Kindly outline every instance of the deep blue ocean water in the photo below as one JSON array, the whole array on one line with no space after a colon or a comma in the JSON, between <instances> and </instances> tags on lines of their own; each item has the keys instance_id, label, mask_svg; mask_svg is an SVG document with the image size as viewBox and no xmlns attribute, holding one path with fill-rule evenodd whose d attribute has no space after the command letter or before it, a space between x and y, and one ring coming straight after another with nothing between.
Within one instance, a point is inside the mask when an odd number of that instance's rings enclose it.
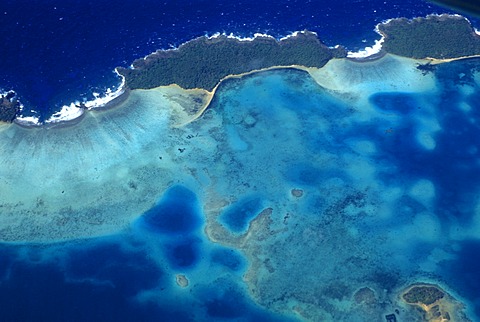
<instances>
[{"instance_id":1,"label":"deep blue ocean water","mask_svg":"<svg viewBox=\"0 0 480 322\"><path fill-rule=\"evenodd\" d=\"M263 209L261 199L257 197L251 197L249 198L245 198L245 200L240 200L229 206L221 215L220 219L223 224L231 231L237 233L241 233L245 232L248 227L249 222Z\"/></svg>"},{"instance_id":2,"label":"deep blue ocean water","mask_svg":"<svg viewBox=\"0 0 480 322\"><path fill-rule=\"evenodd\" d=\"M235 319L246 321L291 321L260 307L245 295L245 288L239 279L246 267L244 256L236 250L209 243L202 233L200 224L204 215L198 209L198 202L194 193L182 186L172 186L154 207L142 215L127 231L105 237L50 244L0 245L0 321L44 321L48 322L77 321L153 321L219 321ZM208 266L208 275L197 277L194 285L184 292L180 292L171 275L175 272L191 273L199 265ZM148 291L155 292L149 297Z\"/></svg>"},{"instance_id":3,"label":"deep blue ocean water","mask_svg":"<svg viewBox=\"0 0 480 322\"><path fill-rule=\"evenodd\" d=\"M333 0L321 1L286 0L280 1L252 0L226 1L217 0L209 1L202 0L156 1L152 0L115 2L110 0L86 1L80 0L52 1L3 0L0 4L0 90L15 90L26 107L25 116L31 108L38 112L42 120L71 102L93 99L92 92L104 93L107 88L114 89L121 82L113 71L116 66L129 66L134 59L142 57L158 49L171 48L198 36L220 32L232 33L239 36L250 36L257 32L270 34L276 37L281 37L298 30L308 29L317 32L321 40L330 46L341 44L355 51L373 43L379 37L373 30L376 24L386 19L404 16L409 18L421 15L446 12L446 10L420 0Z\"/></svg>"}]
</instances>

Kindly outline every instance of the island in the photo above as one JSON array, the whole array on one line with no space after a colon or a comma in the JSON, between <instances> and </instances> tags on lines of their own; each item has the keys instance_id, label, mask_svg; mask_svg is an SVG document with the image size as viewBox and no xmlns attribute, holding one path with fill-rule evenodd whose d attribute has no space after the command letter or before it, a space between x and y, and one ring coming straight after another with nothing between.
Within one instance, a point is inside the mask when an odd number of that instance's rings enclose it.
<instances>
[{"instance_id":1,"label":"island","mask_svg":"<svg viewBox=\"0 0 480 322\"><path fill-rule=\"evenodd\" d=\"M0 94L0 122L12 122L19 114L21 110L21 105L19 101L16 96L16 92L10 91L4 94Z\"/></svg>"},{"instance_id":2,"label":"island","mask_svg":"<svg viewBox=\"0 0 480 322\"><path fill-rule=\"evenodd\" d=\"M402 300L409 305L419 309L418 313L422 314L422 320L432 322L455 321L467 322L471 320L466 317L464 310L465 308L463 304L459 302L445 291L438 286L433 284L423 283L416 283L407 288L401 295Z\"/></svg>"},{"instance_id":3,"label":"island","mask_svg":"<svg viewBox=\"0 0 480 322\"><path fill-rule=\"evenodd\" d=\"M258 35L251 39L246 40L224 35L219 35L212 37L200 37L183 44L177 49L160 50L144 58L135 60L131 68L118 67L116 71L125 78L128 89L146 89L167 85L176 84L185 89L199 88L212 91L219 82L228 75L237 75L277 66L290 66L297 65L307 67L323 67L331 58L341 58L346 57L346 49L340 46L329 48L320 41L315 33L308 31L294 33L293 35L280 40L264 35Z\"/></svg>"},{"instance_id":4,"label":"island","mask_svg":"<svg viewBox=\"0 0 480 322\"><path fill-rule=\"evenodd\" d=\"M430 15L424 18L420 17L409 20L405 18L392 19L378 25L376 29L384 38L382 46L382 50L392 54L417 59L430 59L449 60L480 55L480 35L477 34L468 20L462 16L442 14L444 15Z\"/></svg>"}]
</instances>

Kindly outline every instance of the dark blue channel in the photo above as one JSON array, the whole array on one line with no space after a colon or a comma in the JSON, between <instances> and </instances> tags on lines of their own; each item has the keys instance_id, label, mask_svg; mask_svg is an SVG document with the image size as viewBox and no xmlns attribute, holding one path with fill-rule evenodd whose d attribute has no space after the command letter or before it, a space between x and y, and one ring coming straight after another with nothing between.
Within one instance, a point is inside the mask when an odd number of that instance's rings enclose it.
<instances>
[{"instance_id":1,"label":"dark blue channel","mask_svg":"<svg viewBox=\"0 0 480 322\"><path fill-rule=\"evenodd\" d=\"M156 232L170 235L189 234L193 232L200 227L201 223L200 208L195 194L188 189L182 186L175 186L166 191L159 203L143 214L141 221L147 228Z\"/></svg>"}]
</instances>

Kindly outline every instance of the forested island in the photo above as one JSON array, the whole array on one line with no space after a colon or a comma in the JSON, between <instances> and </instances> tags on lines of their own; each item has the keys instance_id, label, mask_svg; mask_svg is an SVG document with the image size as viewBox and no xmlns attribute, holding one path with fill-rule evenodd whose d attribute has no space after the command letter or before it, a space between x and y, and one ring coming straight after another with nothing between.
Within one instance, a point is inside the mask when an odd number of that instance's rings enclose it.
<instances>
[{"instance_id":1,"label":"forested island","mask_svg":"<svg viewBox=\"0 0 480 322\"><path fill-rule=\"evenodd\" d=\"M19 101L16 97L16 92L10 91L4 94L0 94L0 121L7 122L12 122L19 114L21 110L21 106Z\"/></svg>"},{"instance_id":2,"label":"forested island","mask_svg":"<svg viewBox=\"0 0 480 322\"><path fill-rule=\"evenodd\" d=\"M183 44L177 49L158 51L142 59L134 60L133 69L123 68L117 68L117 72L126 78L126 84L130 89L147 88L152 88L164 85L176 84L185 89L198 88L212 90L221 79L229 75L236 75L273 66L284 66L299 65L307 67L323 67L330 59L346 57L347 51L342 47L329 48L320 41L315 33L306 31L283 39L279 41L272 37L264 36L258 36L250 40L242 40L224 35L220 35L216 37L200 37Z\"/></svg>"},{"instance_id":3,"label":"forested island","mask_svg":"<svg viewBox=\"0 0 480 322\"><path fill-rule=\"evenodd\" d=\"M449 294L436 285L421 283L416 283L406 289L401 296L403 301L416 309L413 311L420 315L423 321L429 322L450 321L461 321L463 322L472 321L465 315L463 303L459 302Z\"/></svg>"},{"instance_id":4,"label":"forested island","mask_svg":"<svg viewBox=\"0 0 480 322\"><path fill-rule=\"evenodd\" d=\"M392 19L377 26L378 31L383 35L385 39L382 48L385 52L416 59L434 58L435 59L453 59L457 58L475 56L480 54L480 35L477 34L468 20L462 16L454 15L432 15L425 18L415 18L410 20L405 18Z\"/></svg>"}]
</instances>

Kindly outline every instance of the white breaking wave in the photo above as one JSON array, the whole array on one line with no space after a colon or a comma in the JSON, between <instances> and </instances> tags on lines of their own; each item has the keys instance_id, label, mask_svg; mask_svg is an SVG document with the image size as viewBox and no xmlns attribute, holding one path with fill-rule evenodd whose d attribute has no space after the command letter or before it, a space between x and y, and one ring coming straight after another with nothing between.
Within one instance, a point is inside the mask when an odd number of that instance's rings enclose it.
<instances>
[{"instance_id":1,"label":"white breaking wave","mask_svg":"<svg viewBox=\"0 0 480 322\"><path fill-rule=\"evenodd\" d=\"M26 126L34 126L39 125L41 124L38 117L34 116L24 116L20 115L16 117L14 121L19 124ZM25 106L19 101L16 94L14 90L2 91L0 89L0 97L5 97L10 94L14 94L11 100L17 100L19 104L20 113L23 111ZM30 112L35 113L33 110Z\"/></svg>"},{"instance_id":2,"label":"white breaking wave","mask_svg":"<svg viewBox=\"0 0 480 322\"><path fill-rule=\"evenodd\" d=\"M17 123L26 126L37 126L41 125L41 123L38 117L34 116L20 116L15 119L16 124Z\"/></svg>"},{"instance_id":3,"label":"white breaking wave","mask_svg":"<svg viewBox=\"0 0 480 322\"><path fill-rule=\"evenodd\" d=\"M299 35L300 34L305 34L307 33L312 34L318 37L318 35L317 33L312 31L308 31L304 30L305 31L296 31L279 39L279 41L282 41L291 38L291 37L295 37Z\"/></svg>"},{"instance_id":4,"label":"white breaking wave","mask_svg":"<svg viewBox=\"0 0 480 322\"><path fill-rule=\"evenodd\" d=\"M208 39L215 39L221 37L219 36L223 36L231 39L235 39L239 41L252 41L256 39L257 38L269 38L274 39L278 41L282 41L290 38L298 36L300 34L305 34L307 33L317 35L317 33L312 31L308 31L304 30L305 31L296 31L289 34L280 38L276 38L273 36L269 34L263 33L256 33L251 37L243 37L236 35L232 33L228 34L224 32L222 33L218 32L211 35L206 34L205 37Z\"/></svg>"},{"instance_id":5,"label":"white breaking wave","mask_svg":"<svg viewBox=\"0 0 480 322\"><path fill-rule=\"evenodd\" d=\"M366 58L379 53L382 49L382 45L385 40L383 36L380 40L375 40L375 44L373 46L367 47L366 47L362 50L355 52L351 52L350 50L347 54L347 58Z\"/></svg>"},{"instance_id":6,"label":"white breaking wave","mask_svg":"<svg viewBox=\"0 0 480 322\"><path fill-rule=\"evenodd\" d=\"M115 70L116 74L121 77L121 83L118 88L117 90L113 91L109 88L107 90L103 96L102 95L101 97L99 93L93 93L95 99L85 102L84 105L88 110L99 107L104 106L111 101L116 98L123 94L125 91L125 77L121 75Z\"/></svg>"},{"instance_id":7,"label":"white breaking wave","mask_svg":"<svg viewBox=\"0 0 480 322\"><path fill-rule=\"evenodd\" d=\"M55 123L73 120L81 116L85 111L104 106L113 100L121 95L125 92L125 78L121 75L115 70L116 74L121 77L121 83L117 90L113 91L109 87L103 95L97 93L93 93L94 99L82 103L78 102L73 102L69 105L62 106L61 110L53 114L49 119L45 121L45 124Z\"/></svg>"},{"instance_id":8,"label":"white breaking wave","mask_svg":"<svg viewBox=\"0 0 480 322\"><path fill-rule=\"evenodd\" d=\"M206 35L204 36L208 39L215 39L221 37L219 36L223 36L231 39L235 39L239 41L252 41L256 39L257 38L268 38L275 39L274 37L268 34L259 33L255 33L252 37L242 37L235 35L232 33L229 34L216 32L218 33L216 33L210 36Z\"/></svg>"},{"instance_id":9,"label":"white breaking wave","mask_svg":"<svg viewBox=\"0 0 480 322\"><path fill-rule=\"evenodd\" d=\"M84 113L84 109L80 107L79 102L75 103L71 103L71 104L67 106L67 105L62 106L61 110L53 114L49 119L45 121L45 124L54 123L65 121L69 121L75 119L79 117Z\"/></svg>"},{"instance_id":10,"label":"white breaking wave","mask_svg":"<svg viewBox=\"0 0 480 322\"><path fill-rule=\"evenodd\" d=\"M52 115L49 119L44 122L46 124L51 123L55 123L73 120L81 116L85 111L104 106L125 92L125 78L115 70L116 74L121 77L121 83L118 88L114 91L108 88L104 94L93 93L94 99L82 103L78 102L73 102L68 105L64 105L60 110ZM305 31L295 31L290 34L280 38L276 38L271 35L263 33L256 33L251 37L243 37L232 34L234 33L226 34L225 32L221 33L217 32L212 35L205 34L206 39L215 39L222 36L240 41L252 41L258 38L269 38L281 41L303 34L310 33L318 36L316 32L304 30ZM374 45L366 47L363 49L355 52L351 51L347 52L347 57L361 59L370 57L381 52L385 37L379 31L378 25L388 24L389 22L399 18L391 18L380 23L375 27L375 31L383 37L375 41ZM21 116L16 117L16 122L23 125L42 125L37 116ZM150 55L160 52L177 50L182 44L178 47L172 46L168 49L161 49L145 56L143 59L147 59ZM432 14L427 16L453 16L469 20L459 14ZM476 34L480 35L480 30L474 29ZM133 63L130 68L134 68ZM329 48L335 48L339 46L337 46ZM184 42L186 43L192 40Z\"/></svg>"}]
</instances>

